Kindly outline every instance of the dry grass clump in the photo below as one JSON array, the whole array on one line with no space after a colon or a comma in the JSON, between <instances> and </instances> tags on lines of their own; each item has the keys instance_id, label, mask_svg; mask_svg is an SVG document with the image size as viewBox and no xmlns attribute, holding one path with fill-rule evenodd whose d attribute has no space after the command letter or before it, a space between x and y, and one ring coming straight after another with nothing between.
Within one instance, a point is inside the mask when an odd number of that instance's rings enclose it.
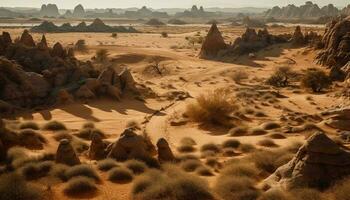
<instances>
[{"instance_id":1,"label":"dry grass clump","mask_svg":"<svg viewBox=\"0 0 350 200\"><path fill-rule=\"evenodd\" d=\"M53 137L56 141L61 141L62 139L66 139L70 141L72 141L73 137L69 132L65 131L60 131L56 133Z\"/></svg>"},{"instance_id":2,"label":"dry grass clump","mask_svg":"<svg viewBox=\"0 0 350 200\"><path fill-rule=\"evenodd\" d=\"M239 136L243 136L247 134L248 133L248 129L245 127L237 127L230 129L231 130L227 133L231 136L234 137Z\"/></svg>"},{"instance_id":3,"label":"dry grass clump","mask_svg":"<svg viewBox=\"0 0 350 200\"><path fill-rule=\"evenodd\" d=\"M24 130L20 130L18 134L18 138L21 145L29 149L34 149L38 150L43 149L44 144L48 143L47 142L46 138L43 135L36 131L31 129L22 129Z\"/></svg>"},{"instance_id":4,"label":"dry grass clump","mask_svg":"<svg viewBox=\"0 0 350 200\"><path fill-rule=\"evenodd\" d=\"M223 151L222 155L227 157L231 157L237 155L237 152L236 154L235 149L231 148L224 148Z\"/></svg>"},{"instance_id":5,"label":"dry grass clump","mask_svg":"<svg viewBox=\"0 0 350 200\"><path fill-rule=\"evenodd\" d=\"M95 124L91 122L87 122L83 124L82 128L85 129L94 129L95 128Z\"/></svg>"},{"instance_id":6,"label":"dry grass clump","mask_svg":"<svg viewBox=\"0 0 350 200\"><path fill-rule=\"evenodd\" d=\"M62 123L57 121L51 121L47 123L43 126L44 131L45 130L56 131L64 130L67 130L66 126Z\"/></svg>"},{"instance_id":7,"label":"dry grass clump","mask_svg":"<svg viewBox=\"0 0 350 200\"><path fill-rule=\"evenodd\" d=\"M219 153L221 150L219 146L213 143L207 143L209 144L205 144L202 146L201 147L200 151L203 152L208 151L212 151L216 153Z\"/></svg>"},{"instance_id":8,"label":"dry grass clump","mask_svg":"<svg viewBox=\"0 0 350 200\"><path fill-rule=\"evenodd\" d=\"M254 152L256 149L254 145L250 144L246 144L248 143L244 144L241 144L239 148L239 150L243 152L243 153L247 153Z\"/></svg>"},{"instance_id":9,"label":"dry grass clump","mask_svg":"<svg viewBox=\"0 0 350 200\"><path fill-rule=\"evenodd\" d=\"M255 114L256 117L266 117L267 116L264 112L260 111L257 111Z\"/></svg>"},{"instance_id":10,"label":"dry grass clump","mask_svg":"<svg viewBox=\"0 0 350 200\"><path fill-rule=\"evenodd\" d=\"M301 81L301 85L306 88L312 89L313 92L320 92L324 89L328 88L332 83L332 82L328 75L322 70L317 69L313 68L311 68L307 70L303 77Z\"/></svg>"},{"instance_id":11,"label":"dry grass clump","mask_svg":"<svg viewBox=\"0 0 350 200\"><path fill-rule=\"evenodd\" d=\"M141 174L145 172L148 167L147 166L145 163L137 160L127 160L129 161L125 162L125 167L126 167L131 170L134 174Z\"/></svg>"},{"instance_id":12,"label":"dry grass clump","mask_svg":"<svg viewBox=\"0 0 350 200\"><path fill-rule=\"evenodd\" d=\"M231 177L229 176L242 177L246 177L255 178L257 177L259 173L257 169L254 165L245 162L237 161L240 163L235 162L226 164L221 171L220 174L222 176Z\"/></svg>"},{"instance_id":13,"label":"dry grass clump","mask_svg":"<svg viewBox=\"0 0 350 200\"><path fill-rule=\"evenodd\" d=\"M105 160L98 161L97 164L98 169L102 171L109 171L111 169L115 167L119 167L118 166L117 162L113 159L103 159Z\"/></svg>"},{"instance_id":14,"label":"dry grass clump","mask_svg":"<svg viewBox=\"0 0 350 200\"><path fill-rule=\"evenodd\" d=\"M11 173L7 174L4 174L0 176L0 199L3 200L42 200L43 198L43 191L39 188L25 181L24 177L16 173Z\"/></svg>"},{"instance_id":15,"label":"dry grass clump","mask_svg":"<svg viewBox=\"0 0 350 200\"><path fill-rule=\"evenodd\" d=\"M250 130L250 135L254 135L255 136L259 135L263 135L267 134L267 131L261 128L257 127Z\"/></svg>"},{"instance_id":16,"label":"dry grass clump","mask_svg":"<svg viewBox=\"0 0 350 200\"><path fill-rule=\"evenodd\" d=\"M241 83L242 79L243 80L249 79L247 78L249 77L247 72L242 70L238 70L240 71L237 71L232 74L232 78L234 81L234 82L238 84Z\"/></svg>"},{"instance_id":17,"label":"dry grass clump","mask_svg":"<svg viewBox=\"0 0 350 200\"><path fill-rule=\"evenodd\" d=\"M141 126L139 122L135 120L129 120L126 125L126 128L132 128L130 129L140 130L141 128Z\"/></svg>"},{"instance_id":18,"label":"dry grass clump","mask_svg":"<svg viewBox=\"0 0 350 200\"><path fill-rule=\"evenodd\" d=\"M217 89L206 94L203 94L196 98L196 102L188 105L186 109L186 113L189 118L194 121L205 125L212 124L210 125L221 126L231 128L234 124L233 125L232 114L239 108L235 104L234 100L231 93L228 89Z\"/></svg>"},{"instance_id":19,"label":"dry grass clump","mask_svg":"<svg viewBox=\"0 0 350 200\"><path fill-rule=\"evenodd\" d=\"M20 129L27 129L38 130L40 129L38 124L32 121L25 121L27 122L22 122L19 126Z\"/></svg>"},{"instance_id":20,"label":"dry grass clump","mask_svg":"<svg viewBox=\"0 0 350 200\"><path fill-rule=\"evenodd\" d=\"M216 182L216 183L214 187L214 191L224 200L256 200L259 195L259 191L254 187L254 181L251 179L247 177L243 176L231 176L229 177L224 175L220 175Z\"/></svg>"},{"instance_id":21,"label":"dry grass clump","mask_svg":"<svg viewBox=\"0 0 350 200\"><path fill-rule=\"evenodd\" d=\"M285 164L290 161L293 157L293 154L287 153L289 152L283 149L277 149L273 151L271 151L265 150L252 153L248 158L248 159L254 163L257 168L268 173L273 173L279 167Z\"/></svg>"},{"instance_id":22,"label":"dry grass clump","mask_svg":"<svg viewBox=\"0 0 350 200\"><path fill-rule=\"evenodd\" d=\"M270 130L277 129L281 127L280 124L279 124L275 122L267 122L263 124L262 123L262 128L265 130Z\"/></svg>"},{"instance_id":23,"label":"dry grass clump","mask_svg":"<svg viewBox=\"0 0 350 200\"><path fill-rule=\"evenodd\" d=\"M205 151L201 152L201 158L213 157L217 155L217 152L212 151L208 150L209 151Z\"/></svg>"},{"instance_id":24,"label":"dry grass clump","mask_svg":"<svg viewBox=\"0 0 350 200\"><path fill-rule=\"evenodd\" d=\"M100 135L102 139L103 138L106 138L106 136L101 130L93 128L92 129L90 128L86 128L79 131L79 132L75 134L77 137L87 140L91 140L93 135L96 134Z\"/></svg>"},{"instance_id":25,"label":"dry grass clump","mask_svg":"<svg viewBox=\"0 0 350 200\"><path fill-rule=\"evenodd\" d=\"M130 170L126 168L120 167L115 167L117 168L112 168L109 172L108 176L108 180L115 183L128 183L132 181L133 177L133 172Z\"/></svg>"},{"instance_id":26,"label":"dry grass clump","mask_svg":"<svg viewBox=\"0 0 350 200\"><path fill-rule=\"evenodd\" d=\"M26 180L35 180L45 176L48 175L54 164L52 161L43 161L45 162L33 163L29 163L25 165L21 168L21 172L23 176L24 176Z\"/></svg>"},{"instance_id":27,"label":"dry grass clump","mask_svg":"<svg viewBox=\"0 0 350 200\"><path fill-rule=\"evenodd\" d=\"M350 179L348 178L341 181L337 182L332 188L331 190L334 195L335 200L346 200L350 199L350 192L349 194L350 188Z\"/></svg>"},{"instance_id":28,"label":"dry grass clump","mask_svg":"<svg viewBox=\"0 0 350 200\"><path fill-rule=\"evenodd\" d=\"M87 46L85 40L81 39L77 41L74 46L74 50L82 52L87 52Z\"/></svg>"},{"instance_id":29,"label":"dry grass clump","mask_svg":"<svg viewBox=\"0 0 350 200\"><path fill-rule=\"evenodd\" d=\"M11 165L15 168L17 168L24 165L26 163L32 161L32 159L29 159L29 157L25 148L16 146L11 148L10 148L7 153L7 162L12 164Z\"/></svg>"},{"instance_id":30,"label":"dry grass clump","mask_svg":"<svg viewBox=\"0 0 350 200\"><path fill-rule=\"evenodd\" d=\"M193 138L189 137L185 137L180 140L180 144L185 145L189 145L193 146L197 144Z\"/></svg>"},{"instance_id":31,"label":"dry grass clump","mask_svg":"<svg viewBox=\"0 0 350 200\"><path fill-rule=\"evenodd\" d=\"M100 181L100 178L98 174L95 169L92 168L92 166L85 164L80 164L82 165L77 165L70 168L66 171L65 175L67 179L68 180L69 180L74 177L81 176L93 179L96 181Z\"/></svg>"},{"instance_id":32,"label":"dry grass clump","mask_svg":"<svg viewBox=\"0 0 350 200\"><path fill-rule=\"evenodd\" d=\"M153 200L175 199L190 200L198 199L209 200L214 200L214 196L210 192L208 185L205 181L195 176L184 173L174 167L171 167L171 171L167 170L163 172L156 170L151 170L143 175L137 178L133 184L132 193L132 199Z\"/></svg>"},{"instance_id":33,"label":"dry grass clump","mask_svg":"<svg viewBox=\"0 0 350 200\"><path fill-rule=\"evenodd\" d=\"M85 177L81 177L79 176L80 177L75 177L68 181L68 182L64 189L64 193L70 196L72 196L84 194L89 194L93 193L97 191L97 188L93 180L89 178Z\"/></svg>"},{"instance_id":34,"label":"dry grass clump","mask_svg":"<svg viewBox=\"0 0 350 200\"><path fill-rule=\"evenodd\" d=\"M234 148L234 149L239 147L241 143L240 142L239 140L234 139L230 139L225 141L224 141L221 146L224 148Z\"/></svg>"},{"instance_id":35,"label":"dry grass clump","mask_svg":"<svg viewBox=\"0 0 350 200\"><path fill-rule=\"evenodd\" d=\"M181 161L181 165L182 169L186 171L187 172L192 172L194 171L201 166L202 166L202 164L199 160L195 159L188 159L190 160L186 160L182 162Z\"/></svg>"},{"instance_id":36,"label":"dry grass clump","mask_svg":"<svg viewBox=\"0 0 350 200\"><path fill-rule=\"evenodd\" d=\"M278 146L273 140L269 139L262 139L264 140L260 140L257 144L264 147L278 147Z\"/></svg>"},{"instance_id":37,"label":"dry grass clump","mask_svg":"<svg viewBox=\"0 0 350 200\"><path fill-rule=\"evenodd\" d=\"M190 153L196 151L196 148L194 146L190 145L183 145L185 144L182 145L178 147L177 146L177 150L181 153Z\"/></svg>"},{"instance_id":38,"label":"dry grass clump","mask_svg":"<svg viewBox=\"0 0 350 200\"><path fill-rule=\"evenodd\" d=\"M273 189L269 190L261 195L258 200L292 200L292 198L288 193L288 192L283 191L276 189Z\"/></svg>"},{"instance_id":39,"label":"dry grass clump","mask_svg":"<svg viewBox=\"0 0 350 200\"><path fill-rule=\"evenodd\" d=\"M287 138L284 134L280 133L272 133L267 136L273 139L286 139Z\"/></svg>"},{"instance_id":40,"label":"dry grass clump","mask_svg":"<svg viewBox=\"0 0 350 200\"><path fill-rule=\"evenodd\" d=\"M108 50L106 49L100 49L96 51L95 56L95 60L98 62L104 63L104 62L108 61Z\"/></svg>"},{"instance_id":41,"label":"dry grass clump","mask_svg":"<svg viewBox=\"0 0 350 200\"><path fill-rule=\"evenodd\" d=\"M214 175L211 169L205 166L201 166L196 169L196 173L201 176L212 176Z\"/></svg>"},{"instance_id":42,"label":"dry grass clump","mask_svg":"<svg viewBox=\"0 0 350 200\"><path fill-rule=\"evenodd\" d=\"M222 165L218 160L216 157L208 157L207 159L206 157L205 163L206 165L211 167L212 168L221 168L222 166Z\"/></svg>"},{"instance_id":43,"label":"dry grass clump","mask_svg":"<svg viewBox=\"0 0 350 200\"><path fill-rule=\"evenodd\" d=\"M321 194L321 192L315 189L307 188L302 188L300 189L295 189L291 191L290 192L291 196L295 197L294 198L294 199L305 200L324 200L324 199ZM350 195L349 196L350 198Z\"/></svg>"},{"instance_id":44,"label":"dry grass clump","mask_svg":"<svg viewBox=\"0 0 350 200\"><path fill-rule=\"evenodd\" d=\"M292 69L288 66L283 66L275 69L274 73L267 79L266 83L273 86L280 87L285 87L289 85L290 81L290 79L294 78L296 75L296 73L292 71Z\"/></svg>"},{"instance_id":45,"label":"dry grass clump","mask_svg":"<svg viewBox=\"0 0 350 200\"><path fill-rule=\"evenodd\" d=\"M66 172L70 167L66 165L62 164L59 164L55 163L57 164L53 165L51 170L50 173L51 176L58 178L63 181L67 181Z\"/></svg>"}]
</instances>

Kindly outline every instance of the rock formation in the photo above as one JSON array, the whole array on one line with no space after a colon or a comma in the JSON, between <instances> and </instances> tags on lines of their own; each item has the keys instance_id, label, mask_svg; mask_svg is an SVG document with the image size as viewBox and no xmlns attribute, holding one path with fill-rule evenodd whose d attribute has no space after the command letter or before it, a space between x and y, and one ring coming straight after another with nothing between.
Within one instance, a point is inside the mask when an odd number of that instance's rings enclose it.
<instances>
[{"instance_id":1,"label":"rock formation","mask_svg":"<svg viewBox=\"0 0 350 200\"><path fill-rule=\"evenodd\" d=\"M213 58L217 57L219 52L227 48L227 46L222 36L220 31L218 29L216 24L213 24L210 29L202 45L201 49L200 54L199 54L201 58Z\"/></svg>"},{"instance_id":2,"label":"rock formation","mask_svg":"<svg viewBox=\"0 0 350 200\"><path fill-rule=\"evenodd\" d=\"M199 9L197 9L199 8L195 5L194 4L190 10L186 10L183 12L179 12L175 14L175 17L184 17L197 18L212 17L216 17L221 15L218 13L213 12L209 12L205 11L203 7L201 5Z\"/></svg>"},{"instance_id":3,"label":"rock formation","mask_svg":"<svg viewBox=\"0 0 350 200\"><path fill-rule=\"evenodd\" d=\"M101 160L105 158L106 156L105 148L107 147L105 145L100 134L94 133L93 133L88 155L91 160Z\"/></svg>"},{"instance_id":4,"label":"rock formation","mask_svg":"<svg viewBox=\"0 0 350 200\"><path fill-rule=\"evenodd\" d=\"M120 136L120 138L114 143L112 145L109 152L107 157L112 158L113 158L119 161L123 161L129 159L142 159L147 158L152 156L152 151L149 146L149 141L147 141L147 139L142 136L135 133L133 129L126 129Z\"/></svg>"},{"instance_id":5,"label":"rock formation","mask_svg":"<svg viewBox=\"0 0 350 200\"><path fill-rule=\"evenodd\" d=\"M167 141L163 138L162 138L158 140L157 144L158 158L159 162L171 162L175 161L175 158L171 150Z\"/></svg>"},{"instance_id":6,"label":"rock formation","mask_svg":"<svg viewBox=\"0 0 350 200\"><path fill-rule=\"evenodd\" d=\"M318 63L323 65L332 67L334 66L338 67L342 67L350 61L350 17L343 19L335 20L328 24L326 31L323 37L322 42L324 47L322 51L317 55L316 59Z\"/></svg>"},{"instance_id":7,"label":"rock formation","mask_svg":"<svg viewBox=\"0 0 350 200\"><path fill-rule=\"evenodd\" d=\"M24 32L22 34L19 42L24 45L28 46L29 47L34 47L35 45L35 43L32 37L29 33L28 30L24 30Z\"/></svg>"},{"instance_id":8,"label":"rock formation","mask_svg":"<svg viewBox=\"0 0 350 200\"><path fill-rule=\"evenodd\" d=\"M43 4L40 11L40 16L43 17L58 17L60 15L58 9L57 5L55 4L46 4L48 5Z\"/></svg>"},{"instance_id":9,"label":"rock formation","mask_svg":"<svg viewBox=\"0 0 350 200\"><path fill-rule=\"evenodd\" d=\"M59 163L67 165L72 166L80 164L80 162L79 158L76 154L74 149L70 143L70 141L66 139L62 139L64 140L61 140L56 153L56 163Z\"/></svg>"},{"instance_id":10,"label":"rock formation","mask_svg":"<svg viewBox=\"0 0 350 200\"><path fill-rule=\"evenodd\" d=\"M325 123L329 126L335 129L346 131L350 131L350 108L346 108L348 109L341 109L333 112L331 117L327 119L326 119Z\"/></svg>"},{"instance_id":11,"label":"rock formation","mask_svg":"<svg viewBox=\"0 0 350 200\"><path fill-rule=\"evenodd\" d=\"M288 163L278 168L275 173L266 179L264 183L271 187L280 187L287 189L302 187L309 187L321 189L324 189L328 187L336 181L350 175L350 153L341 148L333 141L324 134L319 132L311 136L303 146L299 150L293 159Z\"/></svg>"},{"instance_id":12,"label":"rock formation","mask_svg":"<svg viewBox=\"0 0 350 200\"><path fill-rule=\"evenodd\" d=\"M84 8L80 3L79 5L77 5L74 9L73 13L73 17L81 18L85 17L86 14Z\"/></svg>"},{"instance_id":13,"label":"rock formation","mask_svg":"<svg viewBox=\"0 0 350 200\"><path fill-rule=\"evenodd\" d=\"M61 26L56 26L54 23L46 21L42 22L40 25L32 27L31 30L33 32L45 33L56 32L120 32L133 33L137 33L138 31L132 27L116 26L114 27L106 25L103 21L97 18L90 25L86 25L85 21L80 23L76 26L73 26L68 23L66 23Z\"/></svg>"},{"instance_id":14,"label":"rock formation","mask_svg":"<svg viewBox=\"0 0 350 200\"><path fill-rule=\"evenodd\" d=\"M294 45L305 45L305 39L300 26L297 26L295 29L295 30L291 39L291 43Z\"/></svg>"},{"instance_id":15,"label":"rock formation","mask_svg":"<svg viewBox=\"0 0 350 200\"><path fill-rule=\"evenodd\" d=\"M343 8L342 13L343 14L347 16L349 16L350 14L350 3L347 7Z\"/></svg>"}]
</instances>

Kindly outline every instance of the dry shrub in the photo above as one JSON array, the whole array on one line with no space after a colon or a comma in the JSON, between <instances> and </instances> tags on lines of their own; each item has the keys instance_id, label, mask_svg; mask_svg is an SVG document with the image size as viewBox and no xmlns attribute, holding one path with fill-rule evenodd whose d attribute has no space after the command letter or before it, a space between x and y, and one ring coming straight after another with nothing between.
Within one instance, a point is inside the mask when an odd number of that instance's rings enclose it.
<instances>
[{"instance_id":1,"label":"dry shrub","mask_svg":"<svg viewBox=\"0 0 350 200\"><path fill-rule=\"evenodd\" d=\"M196 148L191 145L182 145L178 147L177 146L177 150L182 153L190 153L196 151Z\"/></svg>"},{"instance_id":2,"label":"dry shrub","mask_svg":"<svg viewBox=\"0 0 350 200\"><path fill-rule=\"evenodd\" d=\"M238 148L240 145L241 144L239 140L234 139L230 139L225 141L224 141L221 146L224 148Z\"/></svg>"},{"instance_id":3,"label":"dry shrub","mask_svg":"<svg viewBox=\"0 0 350 200\"><path fill-rule=\"evenodd\" d=\"M74 46L74 50L82 52L87 52L87 48L86 41L82 39L81 39L77 41Z\"/></svg>"},{"instance_id":4,"label":"dry shrub","mask_svg":"<svg viewBox=\"0 0 350 200\"><path fill-rule=\"evenodd\" d=\"M239 150L243 152L244 153L248 153L252 152L256 150L255 146L251 144L241 144L239 148Z\"/></svg>"},{"instance_id":5,"label":"dry shrub","mask_svg":"<svg viewBox=\"0 0 350 200\"><path fill-rule=\"evenodd\" d=\"M115 167L119 167L118 166L117 162L113 159L103 159L105 160L98 161L97 166L99 170L104 171L108 171L113 168Z\"/></svg>"},{"instance_id":6,"label":"dry shrub","mask_svg":"<svg viewBox=\"0 0 350 200\"><path fill-rule=\"evenodd\" d=\"M280 87L285 87L289 85L290 81L290 79L294 78L296 75L296 73L292 71L290 67L288 66L283 66L275 69L274 73L267 79L266 83L273 86Z\"/></svg>"},{"instance_id":7,"label":"dry shrub","mask_svg":"<svg viewBox=\"0 0 350 200\"><path fill-rule=\"evenodd\" d=\"M51 170L50 173L51 176L58 178L63 181L67 181L66 172L70 167L66 165L62 164L57 164L53 165Z\"/></svg>"},{"instance_id":8,"label":"dry shrub","mask_svg":"<svg viewBox=\"0 0 350 200\"><path fill-rule=\"evenodd\" d=\"M25 121L27 122L22 122L19 127L21 129L26 129L39 130L39 125L37 123L30 121Z\"/></svg>"},{"instance_id":9,"label":"dry shrub","mask_svg":"<svg viewBox=\"0 0 350 200\"><path fill-rule=\"evenodd\" d=\"M91 122L87 122L83 124L82 128L85 129L94 129L95 128L95 124Z\"/></svg>"},{"instance_id":10,"label":"dry shrub","mask_svg":"<svg viewBox=\"0 0 350 200\"><path fill-rule=\"evenodd\" d=\"M264 112L260 111L257 111L255 114L256 117L266 117L267 116Z\"/></svg>"},{"instance_id":11,"label":"dry shrub","mask_svg":"<svg viewBox=\"0 0 350 200\"><path fill-rule=\"evenodd\" d=\"M332 83L332 82L325 72L322 70L317 69L313 68L309 68L305 73L301 81L301 85L306 88L311 89L312 89L313 92L320 92L324 89L327 89Z\"/></svg>"},{"instance_id":12,"label":"dry shrub","mask_svg":"<svg viewBox=\"0 0 350 200\"><path fill-rule=\"evenodd\" d=\"M38 150L43 149L44 144L48 143L47 142L46 138L41 134L31 129L24 129L18 132L18 138L21 145L29 149L33 149Z\"/></svg>"},{"instance_id":13,"label":"dry shrub","mask_svg":"<svg viewBox=\"0 0 350 200\"><path fill-rule=\"evenodd\" d=\"M145 172L148 167L147 166L145 163L137 160L127 160L129 161L125 162L125 166L129 169L135 174L140 174Z\"/></svg>"},{"instance_id":14,"label":"dry shrub","mask_svg":"<svg viewBox=\"0 0 350 200\"><path fill-rule=\"evenodd\" d=\"M201 176L212 176L214 175L211 169L205 166L201 166L196 169L196 173Z\"/></svg>"},{"instance_id":15,"label":"dry shrub","mask_svg":"<svg viewBox=\"0 0 350 200\"><path fill-rule=\"evenodd\" d=\"M96 51L95 56L95 60L98 62L104 63L104 62L108 61L108 50L104 49L100 49Z\"/></svg>"},{"instance_id":16,"label":"dry shrub","mask_svg":"<svg viewBox=\"0 0 350 200\"><path fill-rule=\"evenodd\" d=\"M181 161L192 160L199 160L199 157L197 155L191 154L182 154L184 155L181 155L177 158Z\"/></svg>"},{"instance_id":17,"label":"dry shrub","mask_svg":"<svg viewBox=\"0 0 350 200\"><path fill-rule=\"evenodd\" d=\"M86 128L79 131L79 132L75 134L77 137L87 140L91 140L93 135L96 134L100 135L102 139L103 138L106 138L106 136L101 130L93 128L92 129L90 128Z\"/></svg>"},{"instance_id":18,"label":"dry shrub","mask_svg":"<svg viewBox=\"0 0 350 200\"><path fill-rule=\"evenodd\" d=\"M114 168L112 168L109 172L108 176L108 180L115 183L127 183L131 182L133 178L132 171L126 168L118 167Z\"/></svg>"},{"instance_id":19,"label":"dry shrub","mask_svg":"<svg viewBox=\"0 0 350 200\"><path fill-rule=\"evenodd\" d=\"M219 146L213 143L207 143L209 144L205 144L202 146L201 147L200 151L203 152L208 151L212 151L216 153L219 153L221 150Z\"/></svg>"},{"instance_id":20,"label":"dry shrub","mask_svg":"<svg viewBox=\"0 0 350 200\"><path fill-rule=\"evenodd\" d=\"M186 109L186 113L188 117L192 120L196 122L202 123L204 125L211 124L211 125L228 127L229 128L233 126L233 122L232 115L238 108L235 104L231 93L228 89L224 89L220 88L222 89L218 89L208 92L207 94L203 94L196 98L196 102L188 105Z\"/></svg>"},{"instance_id":21,"label":"dry shrub","mask_svg":"<svg viewBox=\"0 0 350 200\"><path fill-rule=\"evenodd\" d=\"M238 84L241 83L242 80L244 80L248 79L248 73L246 71L240 70L238 71L237 71L232 74L232 78L234 81L234 82Z\"/></svg>"},{"instance_id":22,"label":"dry shrub","mask_svg":"<svg viewBox=\"0 0 350 200\"><path fill-rule=\"evenodd\" d=\"M278 147L278 146L273 140L269 139L262 139L264 140L260 140L257 144L264 147Z\"/></svg>"},{"instance_id":23,"label":"dry shrub","mask_svg":"<svg viewBox=\"0 0 350 200\"><path fill-rule=\"evenodd\" d=\"M292 200L292 198L288 193L288 192L283 191L276 189L272 189L270 190L269 190L261 195L261 197L257 200Z\"/></svg>"},{"instance_id":24,"label":"dry shrub","mask_svg":"<svg viewBox=\"0 0 350 200\"><path fill-rule=\"evenodd\" d=\"M79 195L89 193L96 192L97 190L97 188L93 180L89 178L85 177L75 177L68 181L68 182L65 188L64 189L64 193L71 196Z\"/></svg>"},{"instance_id":25,"label":"dry shrub","mask_svg":"<svg viewBox=\"0 0 350 200\"><path fill-rule=\"evenodd\" d=\"M43 161L45 162L33 163L29 163L25 165L21 168L21 172L23 176L24 176L26 180L35 180L44 177L49 173L52 168L54 164L52 161Z\"/></svg>"},{"instance_id":26,"label":"dry shrub","mask_svg":"<svg viewBox=\"0 0 350 200\"><path fill-rule=\"evenodd\" d=\"M237 155L237 152L236 154L235 149L231 148L224 148L223 151L222 155L227 157L231 157Z\"/></svg>"},{"instance_id":27,"label":"dry shrub","mask_svg":"<svg viewBox=\"0 0 350 200\"><path fill-rule=\"evenodd\" d=\"M213 168L220 168L221 166L221 164L216 157L210 157L206 158L205 164Z\"/></svg>"},{"instance_id":28,"label":"dry shrub","mask_svg":"<svg viewBox=\"0 0 350 200\"><path fill-rule=\"evenodd\" d=\"M217 155L217 152L209 150L201 152L201 158L213 157Z\"/></svg>"},{"instance_id":29,"label":"dry shrub","mask_svg":"<svg viewBox=\"0 0 350 200\"><path fill-rule=\"evenodd\" d=\"M284 134L280 133L272 133L267 136L273 139L286 139L286 136Z\"/></svg>"},{"instance_id":30,"label":"dry shrub","mask_svg":"<svg viewBox=\"0 0 350 200\"><path fill-rule=\"evenodd\" d=\"M267 122L263 124L262 123L262 128L265 130L271 130L276 129L281 127L280 124L279 124L275 122Z\"/></svg>"},{"instance_id":31,"label":"dry shrub","mask_svg":"<svg viewBox=\"0 0 350 200\"><path fill-rule=\"evenodd\" d=\"M195 140L190 137L185 137L180 140L180 144L184 145L188 145L192 146L196 145L196 144Z\"/></svg>"},{"instance_id":32,"label":"dry shrub","mask_svg":"<svg viewBox=\"0 0 350 200\"><path fill-rule=\"evenodd\" d=\"M56 121L51 121L47 123L43 126L44 131L45 130L56 131L64 130L68 130L67 129L63 123Z\"/></svg>"},{"instance_id":33,"label":"dry shrub","mask_svg":"<svg viewBox=\"0 0 350 200\"><path fill-rule=\"evenodd\" d=\"M285 164L290 161L293 157L293 154L288 153L285 149L277 149L273 151L271 151L265 150L252 153L248 158L248 159L254 163L257 168L268 173L273 173L279 167Z\"/></svg>"},{"instance_id":34,"label":"dry shrub","mask_svg":"<svg viewBox=\"0 0 350 200\"><path fill-rule=\"evenodd\" d=\"M134 120L131 120L127 122L126 127L127 128L135 129L136 130L140 130L141 128L141 127L138 121Z\"/></svg>"},{"instance_id":35,"label":"dry shrub","mask_svg":"<svg viewBox=\"0 0 350 200\"><path fill-rule=\"evenodd\" d=\"M237 127L230 129L230 130L228 134L233 137L239 136L243 136L247 134L248 133L248 129L245 127Z\"/></svg>"},{"instance_id":36,"label":"dry shrub","mask_svg":"<svg viewBox=\"0 0 350 200\"><path fill-rule=\"evenodd\" d=\"M40 200L44 199L43 195L43 191L39 188L25 181L24 177L23 177L16 173L12 173L8 174L5 174L0 176L0 199L3 200Z\"/></svg>"},{"instance_id":37,"label":"dry shrub","mask_svg":"<svg viewBox=\"0 0 350 200\"><path fill-rule=\"evenodd\" d=\"M65 175L67 178L67 180L70 180L71 178L81 176L93 179L96 181L100 181L100 176L99 178L98 174L94 168L92 168L92 166L85 164L80 164L82 165L77 165L70 168L66 171Z\"/></svg>"},{"instance_id":38,"label":"dry shrub","mask_svg":"<svg viewBox=\"0 0 350 200\"><path fill-rule=\"evenodd\" d=\"M188 200L200 199L207 200L214 200L214 196L210 192L208 185L205 181L195 176L183 173L175 167L171 167L164 173L157 170L151 170L136 179L133 185L132 192L132 199L153 200L175 199Z\"/></svg>"},{"instance_id":39,"label":"dry shrub","mask_svg":"<svg viewBox=\"0 0 350 200\"><path fill-rule=\"evenodd\" d=\"M236 162L227 163L223 168L220 173L220 176L228 177L232 176L239 177L244 177L255 178L257 177L259 172L255 166L246 162L244 162L241 160L240 160Z\"/></svg>"},{"instance_id":40,"label":"dry shrub","mask_svg":"<svg viewBox=\"0 0 350 200\"><path fill-rule=\"evenodd\" d=\"M166 32L162 32L161 35L163 38L167 38L168 37L168 33Z\"/></svg>"},{"instance_id":41,"label":"dry shrub","mask_svg":"<svg viewBox=\"0 0 350 200\"><path fill-rule=\"evenodd\" d=\"M61 132L57 132L53 137L56 141L61 141L62 139L66 139L70 141L74 140L73 139L73 137L69 132L65 131L59 131Z\"/></svg>"},{"instance_id":42,"label":"dry shrub","mask_svg":"<svg viewBox=\"0 0 350 200\"><path fill-rule=\"evenodd\" d=\"M259 135L263 135L267 134L267 131L261 128L257 127L258 128L254 128L250 130L250 135L254 135L255 136Z\"/></svg>"},{"instance_id":43,"label":"dry shrub","mask_svg":"<svg viewBox=\"0 0 350 200\"><path fill-rule=\"evenodd\" d=\"M194 171L201 166L202 166L202 164L199 160L195 159L190 159L183 161L181 164L182 169L186 171L187 172L192 172Z\"/></svg>"}]
</instances>

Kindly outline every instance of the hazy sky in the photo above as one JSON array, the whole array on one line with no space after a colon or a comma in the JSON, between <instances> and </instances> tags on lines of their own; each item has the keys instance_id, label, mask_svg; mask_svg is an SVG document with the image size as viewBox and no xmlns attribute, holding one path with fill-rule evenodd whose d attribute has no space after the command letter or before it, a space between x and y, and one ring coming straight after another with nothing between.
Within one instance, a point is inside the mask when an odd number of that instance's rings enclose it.
<instances>
[{"instance_id":1,"label":"hazy sky","mask_svg":"<svg viewBox=\"0 0 350 200\"><path fill-rule=\"evenodd\" d=\"M0 0L0 7L39 7L45 3L53 3L57 4L59 8L71 8L80 3L86 8L119 8L136 7L140 7L144 5L154 8L169 8L173 7L180 8L186 8L191 6L195 4L198 5L202 5L205 7L244 7L248 6L257 7L271 7L277 5L282 6L293 3L297 5L304 4L305 0L170 0L172 1L164 0ZM344 6L350 3L349 0L314 0L313 2L323 6L327 4L332 3L336 6Z\"/></svg>"}]
</instances>

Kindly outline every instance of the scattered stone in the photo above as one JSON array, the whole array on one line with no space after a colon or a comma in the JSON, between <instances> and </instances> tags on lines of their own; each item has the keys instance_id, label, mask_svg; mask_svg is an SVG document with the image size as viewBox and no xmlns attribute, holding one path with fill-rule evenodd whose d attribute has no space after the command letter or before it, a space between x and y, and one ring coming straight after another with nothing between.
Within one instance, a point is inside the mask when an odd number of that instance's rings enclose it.
<instances>
[{"instance_id":1,"label":"scattered stone","mask_svg":"<svg viewBox=\"0 0 350 200\"><path fill-rule=\"evenodd\" d=\"M105 158L106 157L105 148L105 143L104 143L100 134L95 133L92 135L92 139L91 144L89 150L89 158L92 160L101 160Z\"/></svg>"},{"instance_id":2,"label":"scattered stone","mask_svg":"<svg viewBox=\"0 0 350 200\"><path fill-rule=\"evenodd\" d=\"M80 161L77 155L76 154L74 149L70 143L70 141L66 139L62 139L58 147L56 155L56 163L66 164L67 165L72 166L80 164Z\"/></svg>"}]
</instances>

